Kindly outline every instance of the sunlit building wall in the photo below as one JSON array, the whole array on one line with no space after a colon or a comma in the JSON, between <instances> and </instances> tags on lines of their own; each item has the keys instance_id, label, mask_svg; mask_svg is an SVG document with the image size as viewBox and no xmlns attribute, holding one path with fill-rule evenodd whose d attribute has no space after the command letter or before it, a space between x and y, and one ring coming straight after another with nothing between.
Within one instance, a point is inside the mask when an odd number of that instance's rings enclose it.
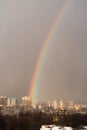
<instances>
[{"instance_id":1,"label":"sunlit building wall","mask_svg":"<svg viewBox=\"0 0 87 130\"><path fill-rule=\"evenodd\" d=\"M7 104L7 97L3 96L0 96L0 106L6 106Z\"/></svg>"},{"instance_id":2,"label":"sunlit building wall","mask_svg":"<svg viewBox=\"0 0 87 130\"><path fill-rule=\"evenodd\" d=\"M24 97L22 97L22 106L27 106L31 107L32 105L32 101L30 97L26 96Z\"/></svg>"},{"instance_id":3,"label":"sunlit building wall","mask_svg":"<svg viewBox=\"0 0 87 130\"><path fill-rule=\"evenodd\" d=\"M7 101L7 106L16 106L17 104L17 99L15 98L8 98Z\"/></svg>"},{"instance_id":4,"label":"sunlit building wall","mask_svg":"<svg viewBox=\"0 0 87 130\"><path fill-rule=\"evenodd\" d=\"M58 104L57 100L54 100L53 103L53 107L54 109L58 109Z\"/></svg>"},{"instance_id":5,"label":"sunlit building wall","mask_svg":"<svg viewBox=\"0 0 87 130\"><path fill-rule=\"evenodd\" d=\"M59 107L62 111L62 109L66 109L66 103L62 100L60 100L59 103Z\"/></svg>"}]
</instances>

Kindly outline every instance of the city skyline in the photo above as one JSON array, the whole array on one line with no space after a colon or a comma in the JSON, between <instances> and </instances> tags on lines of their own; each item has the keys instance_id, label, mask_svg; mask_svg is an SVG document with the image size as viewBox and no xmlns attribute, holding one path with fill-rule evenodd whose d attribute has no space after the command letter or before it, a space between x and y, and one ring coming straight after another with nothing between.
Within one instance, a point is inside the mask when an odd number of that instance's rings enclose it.
<instances>
[{"instance_id":1,"label":"city skyline","mask_svg":"<svg viewBox=\"0 0 87 130\"><path fill-rule=\"evenodd\" d=\"M23 95L28 95L31 83L32 78L40 51L44 40L48 34L50 29L56 18L59 13L64 5L68 0L53 0L55 1L50 0L44 1L39 0L35 1L36 0L17 1L13 1L9 0L9 2L1 0L0 7L0 62L0 95L6 95L12 97L20 97ZM86 15L87 10L86 6L87 4L87 0L81 1L83 0L73 0L72 4L69 7L66 13L61 21L60 26L57 30L50 46L47 51L45 60L41 75L39 81L38 87L36 91L36 99L40 99L43 100L44 98L48 100L53 99L58 99L73 100L77 102L81 102L86 103L87 95L86 93L87 89L87 61L86 55L87 55L87 26L86 27L87 19L87 13Z\"/></svg>"}]
</instances>

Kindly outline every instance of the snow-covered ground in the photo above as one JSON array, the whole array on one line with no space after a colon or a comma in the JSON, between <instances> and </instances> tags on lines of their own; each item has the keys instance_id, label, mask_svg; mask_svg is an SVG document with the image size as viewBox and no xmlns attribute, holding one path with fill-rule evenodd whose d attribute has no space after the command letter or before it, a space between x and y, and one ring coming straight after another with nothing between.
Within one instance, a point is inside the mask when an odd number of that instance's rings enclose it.
<instances>
[{"instance_id":1,"label":"snow-covered ground","mask_svg":"<svg viewBox=\"0 0 87 130\"><path fill-rule=\"evenodd\" d=\"M76 128L73 129L72 127L64 126L65 127L60 126L50 125L42 125L40 129L41 130L77 130L77 128L75 129ZM84 127L80 129L79 127L78 130L87 130L87 126L83 126Z\"/></svg>"}]
</instances>

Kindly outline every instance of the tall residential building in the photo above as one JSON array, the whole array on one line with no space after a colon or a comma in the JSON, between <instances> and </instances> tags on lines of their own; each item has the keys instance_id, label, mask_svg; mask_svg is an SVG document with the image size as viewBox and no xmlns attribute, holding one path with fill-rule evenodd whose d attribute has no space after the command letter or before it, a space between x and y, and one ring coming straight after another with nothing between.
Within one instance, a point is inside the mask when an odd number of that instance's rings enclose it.
<instances>
[{"instance_id":1,"label":"tall residential building","mask_svg":"<svg viewBox=\"0 0 87 130\"><path fill-rule=\"evenodd\" d=\"M27 106L31 107L32 103L32 101L30 97L28 96L24 96L26 97L22 97L22 106Z\"/></svg>"},{"instance_id":2,"label":"tall residential building","mask_svg":"<svg viewBox=\"0 0 87 130\"><path fill-rule=\"evenodd\" d=\"M0 106L6 106L7 104L7 97L3 96L0 96Z\"/></svg>"},{"instance_id":3,"label":"tall residential building","mask_svg":"<svg viewBox=\"0 0 87 130\"><path fill-rule=\"evenodd\" d=\"M62 100L60 100L59 103L59 108L62 110L66 109L66 103Z\"/></svg>"},{"instance_id":4,"label":"tall residential building","mask_svg":"<svg viewBox=\"0 0 87 130\"><path fill-rule=\"evenodd\" d=\"M16 106L17 104L17 99L15 98L8 98L7 101L7 106Z\"/></svg>"},{"instance_id":5,"label":"tall residential building","mask_svg":"<svg viewBox=\"0 0 87 130\"><path fill-rule=\"evenodd\" d=\"M55 100L53 102L53 107L54 109L58 109L58 102L59 101Z\"/></svg>"}]
</instances>

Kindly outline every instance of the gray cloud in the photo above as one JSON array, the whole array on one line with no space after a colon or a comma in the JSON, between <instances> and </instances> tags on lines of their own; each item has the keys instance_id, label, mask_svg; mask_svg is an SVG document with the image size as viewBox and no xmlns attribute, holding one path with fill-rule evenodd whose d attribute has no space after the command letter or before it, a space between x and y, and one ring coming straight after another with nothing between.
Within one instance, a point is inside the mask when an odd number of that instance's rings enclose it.
<instances>
[{"instance_id":1,"label":"gray cloud","mask_svg":"<svg viewBox=\"0 0 87 130\"><path fill-rule=\"evenodd\" d=\"M35 68L36 61L44 40L48 33L56 17L60 11L62 7L68 0L62 0L64 1L58 0L29 0L21 1L15 0L11 1L11 0L6 1L1 0L0 3L0 58L0 95L16 96L19 97L23 95L27 95L30 85L32 77L33 72ZM61 21L60 27L56 30L54 38L52 44L50 45L46 54L46 58L42 70L38 88L37 89L37 99L44 99L44 94L46 99L52 99L56 98L58 99L62 98L67 99L72 99L76 101L82 102L86 102L87 97L86 93L87 89L87 57L86 59L87 51L87 14L87 10L86 6L87 4L87 0L74 0L70 6Z\"/></svg>"}]
</instances>

